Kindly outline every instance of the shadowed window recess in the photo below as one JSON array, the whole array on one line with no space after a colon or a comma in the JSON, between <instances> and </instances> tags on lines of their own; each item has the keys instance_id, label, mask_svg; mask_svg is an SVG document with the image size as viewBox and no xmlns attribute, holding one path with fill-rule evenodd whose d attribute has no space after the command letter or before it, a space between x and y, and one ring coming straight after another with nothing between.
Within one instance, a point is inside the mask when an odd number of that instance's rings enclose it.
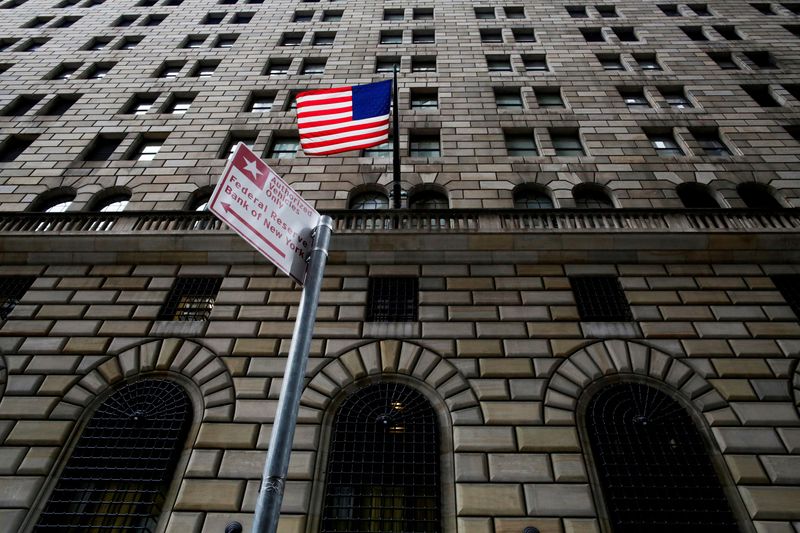
<instances>
[{"instance_id":1,"label":"shadowed window recess","mask_svg":"<svg viewBox=\"0 0 800 533\"><path fill-rule=\"evenodd\" d=\"M199 321L208 320L214 305L216 297L221 285L222 278L216 277L179 277L174 282L171 290L158 315L158 320L181 321Z\"/></svg>"},{"instance_id":2,"label":"shadowed window recess","mask_svg":"<svg viewBox=\"0 0 800 533\"><path fill-rule=\"evenodd\" d=\"M0 279L0 320L5 320L10 312L11 312L31 286L36 278L32 276L2 276Z\"/></svg>"},{"instance_id":3,"label":"shadowed window recess","mask_svg":"<svg viewBox=\"0 0 800 533\"><path fill-rule=\"evenodd\" d=\"M419 284L417 278L409 277L369 277L366 313L366 322L401 322L418 320L418 296Z\"/></svg>"},{"instance_id":4,"label":"shadowed window recess","mask_svg":"<svg viewBox=\"0 0 800 533\"><path fill-rule=\"evenodd\" d=\"M629 305L621 285L617 277L613 276L582 276L569 278L581 321L629 321L633 319Z\"/></svg>"},{"instance_id":5,"label":"shadowed window recess","mask_svg":"<svg viewBox=\"0 0 800 533\"><path fill-rule=\"evenodd\" d=\"M334 421L328 464L321 533L437 533L441 531L440 516L439 444L437 423L434 411L422 394L402 384L381 382L366 386L343 401Z\"/></svg>"}]
</instances>

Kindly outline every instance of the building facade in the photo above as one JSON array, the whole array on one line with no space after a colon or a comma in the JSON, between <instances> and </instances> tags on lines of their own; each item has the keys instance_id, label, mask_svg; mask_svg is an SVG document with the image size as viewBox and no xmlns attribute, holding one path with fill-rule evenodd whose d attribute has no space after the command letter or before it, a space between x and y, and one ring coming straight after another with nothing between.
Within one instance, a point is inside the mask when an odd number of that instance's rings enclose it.
<instances>
[{"instance_id":1,"label":"building facade","mask_svg":"<svg viewBox=\"0 0 800 533\"><path fill-rule=\"evenodd\" d=\"M216 532L235 519L249 531L301 290L203 209L233 144L245 142L335 224L279 528L282 533L352 532L575 533L663 530L800 533L800 237L800 4L712 0L706 3L533 1L357 0L4 0L0 13L0 531ZM293 100L297 91L384 80L399 66L400 149L403 155L401 209L390 209L391 150L388 146L323 158L306 158L298 148Z\"/></svg>"}]
</instances>

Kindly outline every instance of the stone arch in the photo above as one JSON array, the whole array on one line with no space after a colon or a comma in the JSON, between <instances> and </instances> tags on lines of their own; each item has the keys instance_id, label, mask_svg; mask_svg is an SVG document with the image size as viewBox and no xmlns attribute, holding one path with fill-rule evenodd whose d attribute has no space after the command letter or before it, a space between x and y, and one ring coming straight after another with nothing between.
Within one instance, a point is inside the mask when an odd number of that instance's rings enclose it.
<instances>
[{"instance_id":1,"label":"stone arch","mask_svg":"<svg viewBox=\"0 0 800 533\"><path fill-rule=\"evenodd\" d=\"M793 378L791 383L791 387L793 392L794 406L800 415L800 361L795 366L795 370L793 374ZM2 392L1 388L0 392Z\"/></svg>"},{"instance_id":2,"label":"stone arch","mask_svg":"<svg viewBox=\"0 0 800 533\"><path fill-rule=\"evenodd\" d=\"M438 393L450 410L453 425L483 423L483 418L477 398L463 374L451 363L434 352L420 345L397 340L383 340L368 343L349 349L322 366L307 384L301 399L301 406L314 414L309 413L313 418L321 420L326 410L340 391L356 381L366 377L382 375L409 376L425 383Z\"/></svg>"},{"instance_id":3,"label":"stone arch","mask_svg":"<svg viewBox=\"0 0 800 533\"><path fill-rule=\"evenodd\" d=\"M579 398L586 387L596 380L615 374L623 374L643 376L668 385L701 413L729 408L727 403L711 384L688 365L672 356L643 344L619 340L608 340L591 344L580 349L567 358L558 366L550 379L545 393L544 410L546 423L576 423L576 413Z\"/></svg>"},{"instance_id":4,"label":"stone arch","mask_svg":"<svg viewBox=\"0 0 800 533\"><path fill-rule=\"evenodd\" d=\"M202 394L203 410L201 421L227 421L232 419L234 408L234 389L232 377L221 359L204 346L185 339L169 338L147 342L127 349L116 355L100 359L68 390L52 413L53 418L77 420L98 395L116 383L149 374L162 372L180 375L194 383Z\"/></svg>"},{"instance_id":5,"label":"stone arch","mask_svg":"<svg viewBox=\"0 0 800 533\"><path fill-rule=\"evenodd\" d=\"M4 356L0 355L0 398L2 398L5 392L8 376L8 371Z\"/></svg>"}]
</instances>

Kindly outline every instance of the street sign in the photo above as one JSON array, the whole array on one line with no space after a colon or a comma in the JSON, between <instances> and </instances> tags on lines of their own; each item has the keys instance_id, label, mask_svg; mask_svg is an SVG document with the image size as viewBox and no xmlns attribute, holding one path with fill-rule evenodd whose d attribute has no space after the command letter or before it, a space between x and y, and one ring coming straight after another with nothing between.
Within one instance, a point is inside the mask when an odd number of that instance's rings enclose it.
<instances>
[{"instance_id":1,"label":"street sign","mask_svg":"<svg viewBox=\"0 0 800 533\"><path fill-rule=\"evenodd\" d=\"M232 154L209 202L209 210L241 236L283 272L303 286L306 275L307 262L313 243L312 232L319 222L320 214L315 210L262 160L243 143L239 143Z\"/></svg>"}]
</instances>

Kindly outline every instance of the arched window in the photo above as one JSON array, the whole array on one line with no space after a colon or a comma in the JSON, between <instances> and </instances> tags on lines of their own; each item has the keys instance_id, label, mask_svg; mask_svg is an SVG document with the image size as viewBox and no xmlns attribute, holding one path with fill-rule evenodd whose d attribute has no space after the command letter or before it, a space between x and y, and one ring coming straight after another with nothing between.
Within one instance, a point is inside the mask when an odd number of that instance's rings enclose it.
<instances>
[{"instance_id":1,"label":"arched window","mask_svg":"<svg viewBox=\"0 0 800 533\"><path fill-rule=\"evenodd\" d=\"M192 417L190 401L183 389L174 382L161 379L149 379L125 385L104 401L90 419L63 471L35 527L36 532L90 531L127 531L139 533L154 533Z\"/></svg>"},{"instance_id":2,"label":"arched window","mask_svg":"<svg viewBox=\"0 0 800 533\"><path fill-rule=\"evenodd\" d=\"M712 196L707 186L697 183L682 183L675 189L685 208L720 208L719 204Z\"/></svg>"},{"instance_id":3,"label":"arched window","mask_svg":"<svg viewBox=\"0 0 800 533\"><path fill-rule=\"evenodd\" d=\"M514 193L514 207L520 209L551 209L555 207L551 198L542 188L528 186L524 186L517 189Z\"/></svg>"},{"instance_id":4,"label":"arched window","mask_svg":"<svg viewBox=\"0 0 800 533\"><path fill-rule=\"evenodd\" d=\"M389 205L388 197L383 193L376 191L367 191L358 194L351 199L350 204L350 209L357 210L366 210L387 209Z\"/></svg>"},{"instance_id":5,"label":"arched window","mask_svg":"<svg viewBox=\"0 0 800 533\"><path fill-rule=\"evenodd\" d=\"M401 384L380 382L361 389L346 399L338 410L334 421L328 464L321 532L326 533L334 532L359 533L437 533L441 530L440 515L439 450L436 416L430 404L421 393Z\"/></svg>"},{"instance_id":6,"label":"arched window","mask_svg":"<svg viewBox=\"0 0 800 533\"><path fill-rule=\"evenodd\" d=\"M747 207L753 209L782 209L781 205L773 195L767 186L759 183L750 182L740 184L737 188L737 192L744 202Z\"/></svg>"},{"instance_id":7,"label":"arched window","mask_svg":"<svg viewBox=\"0 0 800 533\"><path fill-rule=\"evenodd\" d=\"M61 188L47 191L38 197L32 204L30 210L34 212L59 213L66 211L71 205L76 195L74 191L69 188Z\"/></svg>"},{"instance_id":8,"label":"arched window","mask_svg":"<svg viewBox=\"0 0 800 533\"><path fill-rule=\"evenodd\" d=\"M613 203L606 192L603 187L592 184L577 185L573 190L573 195L576 207L583 209L605 209L614 207Z\"/></svg>"},{"instance_id":9,"label":"arched window","mask_svg":"<svg viewBox=\"0 0 800 533\"><path fill-rule=\"evenodd\" d=\"M131 194L125 191L103 194L92 203L91 211L98 212L122 212L127 206L130 200Z\"/></svg>"},{"instance_id":10,"label":"arched window","mask_svg":"<svg viewBox=\"0 0 800 533\"><path fill-rule=\"evenodd\" d=\"M616 533L673 533L677 531L688 531L710 533L734 533L740 531L700 434L688 412L672 398L651 386L635 383L619 383L605 387L590 400L586 415L587 431L612 530Z\"/></svg>"},{"instance_id":11,"label":"arched window","mask_svg":"<svg viewBox=\"0 0 800 533\"><path fill-rule=\"evenodd\" d=\"M191 211L203 211L207 210L213 189L210 187L202 187L193 192L185 207Z\"/></svg>"},{"instance_id":12,"label":"arched window","mask_svg":"<svg viewBox=\"0 0 800 533\"><path fill-rule=\"evenodd\" d=\"M423 190L412 195L409 204L411 209L447 209L449 205L448 199L445 195L438 191L432 190Z\"/></svg>"}]
</instances>

